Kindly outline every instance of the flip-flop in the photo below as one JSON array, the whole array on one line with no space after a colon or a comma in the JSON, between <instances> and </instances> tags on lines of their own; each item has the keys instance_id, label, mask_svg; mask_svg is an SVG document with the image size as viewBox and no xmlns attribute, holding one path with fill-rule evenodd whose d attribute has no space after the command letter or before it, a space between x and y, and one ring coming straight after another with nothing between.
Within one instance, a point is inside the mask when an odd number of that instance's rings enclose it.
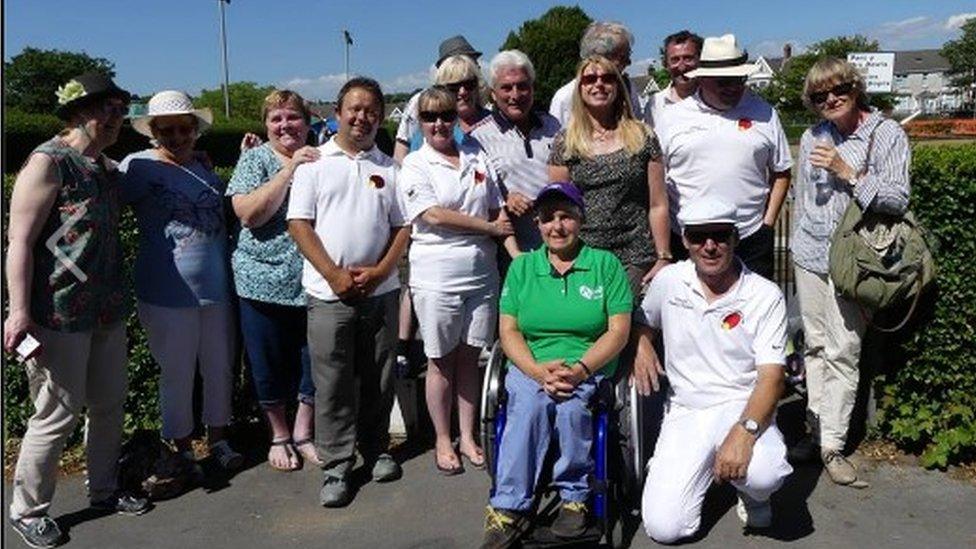
<instances>
[{"instance_id":1,"label":"flip-flop","mask_svg":"<svg viewBox=\"0 0 976 549\"><path fill-rule=\"evenodd\" d=\"M269 444L272 446L280 446L284 447L286 454L290 457L296 456L295 455L296 450L293 445L292 440L290 438L277 441L273 441ZM268 463L269 467L277 471L286 472L290 472L298 470L301 467L300 462L293 467L280 467L273 464L269 458Z\"/></svg>"},{"instance_id":2,"label":"flip-flop","mask_svg":"<svg viewBox=\"0 0 976 549\"><path fill-rule=\"evenodd\" d=\"M318 457L314 445L314 440L310 438L303 439L294 441L293 446L295 450L303 460L317 466L322 465L322 461ZM312 446L310 450L305 451L300 448L310 445Z\"/></svg>"},{"instance_id":3,"label":"flip-flop","mask_svg":"<svg viewBox=\"0 0 976 549\"><path fill-rule=\"evenodd\" d=\"M464 459L468 461L469 465L476 469L481 470L485 469L485 459L482 452L482 454L479 461L472 460L472 456L464 452L458 451Z\"/></svg>"},{"instance_id":4,"label":"flip-flop","mask_svg":"<svg viewBox=\"0 0 976 549\"><path fill-rule=\"evenodd\" d=\"M439 473L445 476L453 476L458 475L464 472L464 466L459 462L457 466L451 467L445 467L441 465L437 458L436 451L434 457L435 466Z\"/></svg>"}]
</instances>

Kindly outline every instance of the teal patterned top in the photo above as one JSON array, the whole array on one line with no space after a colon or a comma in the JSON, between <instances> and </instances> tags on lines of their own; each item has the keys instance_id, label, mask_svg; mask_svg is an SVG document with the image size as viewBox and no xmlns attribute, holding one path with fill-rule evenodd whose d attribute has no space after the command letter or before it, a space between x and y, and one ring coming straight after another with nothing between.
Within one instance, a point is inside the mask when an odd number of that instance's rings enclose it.
<instances>
[{"instance_id":1,"label":"teal patterned top","mask_svg":"<svg viewBox=\"0 0 976 549\"><path fill-rule=\"evenodd\" d=\"M288 232L286 218L287 198L265 225L252 228L241 227L232 256L232 265L237 293L240 297L258 301L291 306L304 306L306 301L301 282L303 259ZM273 152L270 143L242 152L226 191L226 195L248 194L266 183L284 166Z\"/></svg>"},{"instance_id":2,"label":"teal patterned top","mask_svg":"<svg viewBox=\"0 0 976 549\"><path fill-rule=\"evenodd\" d=\"M59 136L37 146L34 152L48 155L56 163L60 176L61 186L50 213L35 243L33 251L33 277L31 287L31 319L47 329L64 332L82 332L121 321L130 311L129 295L122 274L121 245L119 227L119 175L105 156L95 163L64 143Z\"/></svg>"}]
</instances>

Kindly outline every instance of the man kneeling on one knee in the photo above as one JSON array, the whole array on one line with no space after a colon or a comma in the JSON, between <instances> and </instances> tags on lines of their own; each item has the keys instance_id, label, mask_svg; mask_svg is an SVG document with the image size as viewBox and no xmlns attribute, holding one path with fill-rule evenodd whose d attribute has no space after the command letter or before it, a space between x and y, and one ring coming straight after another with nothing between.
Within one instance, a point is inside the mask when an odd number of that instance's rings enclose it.
<instances>
[{"instance_id":1,"label":"man kneeling on one knee","mask_svg":"<svg viewBox=\"0 0 976 549\"><path fill-rule=\"evenodd\" d=\"M784 385L786 311L783 295L775 284L750 271L733 255L738 241L735 208L720 199L704 197L693 201L678 214L690 259L664 268L653 280L634 323L640 334L633 378L642 394L659 389L659 377L666 374L671 385L662 429L650 464L642 499L642 517L647 534L658 542L669 543L694 534L699 528L703 498L711 483L731 483L739 492L738 515L749 527L763 528L771 525L770 497L792 471L785 458L786 448L773 416ZM665 360L662 368L651 342L659 331L663 336Z\"/></svg>"}]
</instances>

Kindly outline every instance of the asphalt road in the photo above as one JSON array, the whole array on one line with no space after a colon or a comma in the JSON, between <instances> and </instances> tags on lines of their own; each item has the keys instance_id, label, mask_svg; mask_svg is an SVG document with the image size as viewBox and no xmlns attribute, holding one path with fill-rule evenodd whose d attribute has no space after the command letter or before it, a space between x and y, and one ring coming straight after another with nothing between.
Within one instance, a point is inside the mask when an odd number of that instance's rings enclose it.
<instances>
[{"instance_id":1,"label":"asphalt road","mask_svg":"<svg viewBox=\"0 0 976 549\"><path fill-rule=\"evenodd\" d=\"M337 511L317 506L319 473L312 468L292 473L274 472L263 463L259 454L250 455L246 468L229 479L213 478L208 484L172 500L157 503L152 512L140 517L100 516L85 509L84 484L81 476L65 477L60 484L51 513L68 533L71 548L139 547L144 548L262 548L267 547L392 548L477 548L481 539L482 518L489 482L485 472L472 470L451 479L435 474L431 451L405 456L404 479L388 485L366 483L351 506ZM817 468L799 468L774 498L775 526L765 534L744 534L733 509L734 497L728 490L713 490L706 501L702 535L691 544L703 547L801 547L946 548L976 547L976 487L940 474L909 466L862 463L862 476L872 485L864 491L834 486ZM26 547L5 522L3 547ZM651 547L655 544L638 529L630 543L631 548ZM4 505L8 505L9 483L4 493Z\"/></svg>"}]
</instances>

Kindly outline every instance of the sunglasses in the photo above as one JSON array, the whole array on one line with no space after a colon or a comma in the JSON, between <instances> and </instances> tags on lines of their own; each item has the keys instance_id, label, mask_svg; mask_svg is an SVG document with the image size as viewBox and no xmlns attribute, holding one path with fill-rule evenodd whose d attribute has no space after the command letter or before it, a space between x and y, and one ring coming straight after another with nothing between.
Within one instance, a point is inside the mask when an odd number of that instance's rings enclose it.
<instances>
[{"instance_id":1,"label":"sunglasses","mask_svg":"<svg viewBox=\"0 0 976 549\"><path fill-rule=\"evenodd\" d=\"M173 124L175 125L159 126L155 126L155 129L159 134L167 136L176 134L183 135L191 135L196 129L193 125L183 124Z\"/></svg>"},{"instance_id":2,"label":"sunglasses","mask_svg":"<svg viewBox=\"0 0 976 549\"><path fill-rule=\"evenodd\" d=\"M469 91L476 89L479 81L475 78L466 80L447 84L446 83L443 87L455 95L463 88Z\"/></svg>"},{"instance_id":3,"label":"sunglasses","mask_svg":"<svg viewBox=\"0 0 976 549\"><path fill-rule=\"evenodd\" d=\"M735 87L744 85L747 79L746 77L716 77L715 81L719 87Z\"/></svg>"},{"instance_id":4,"label":"sunglasses","mask_svg":"<svg viewBox=\"0 0 976 549\"><path fill-rule=\"evenodd\" d=\"M443 111L423 111L419 112L419 118L421 122L428 123L434 123L439 119L445 123L450 124L454 122L457 118L458 114L456 110L447 110Z\"/></svg>"},{"instance_id":5,"label":"sunglasses","mask_svg":"<svg viewBox=\"0 0 976 549\"><path fill-rule=\"evenodd\" d=\"M599 74L589 73L581 75L580 82L583 85L593 85L598 81L605 85L612 85L617 83L617 79L615 75L611 73L605 73Z\"/></svg>"},{"instance_id":6,"label":"sunglasses","mask_svg":"<svg viewBox=\"0 0 976 549\"><path fill-rule=\"evenodd\" d=\"M834 86L826 90L810 93L808 96L811 102L818 105L824 103L828 98L828 94L832 94L837 97L844 95L850 94L854 88L854 84L850 82L846 82Z\"/></svg>"},{"instance_id":7,"label":"sunglasses","mask_svg":"<svg viewBox=\"0 0 976 549\"><path fill-rule=\"evenodd\" d=\"M701 230L685 231L685 237L692 245L704 245L708 239L712 240L718 245L730 243L735 233L734 229Z\"/></svg>"}]
</instances>

